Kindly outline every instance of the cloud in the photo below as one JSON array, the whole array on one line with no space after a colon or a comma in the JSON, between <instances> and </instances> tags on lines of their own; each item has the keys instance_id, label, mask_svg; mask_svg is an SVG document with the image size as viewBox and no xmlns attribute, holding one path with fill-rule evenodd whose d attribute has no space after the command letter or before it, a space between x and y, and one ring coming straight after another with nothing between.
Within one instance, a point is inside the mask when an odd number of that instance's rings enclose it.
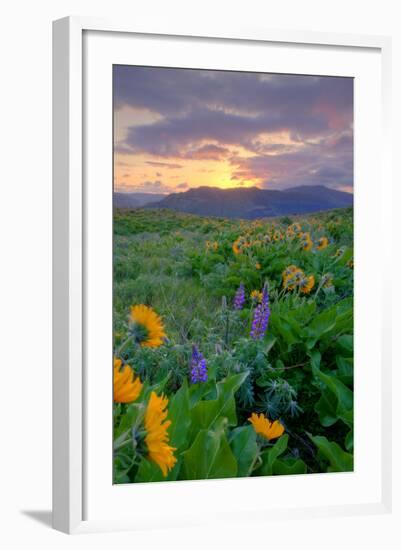
<instances>
[{"instance_id":1,"label":"cloud","mask_svg":"<svg viewBox=\"0 0 401 550\"><path fill-rule=\"evenodd\" d=\"M323 185L339 189L353 185L353 151L352 144L347 137L342 137L336 141L328 143L324 141L316 145L308 145L296 151L273 155L271 154L257 155L250 158L232 157L230 161L234 169L232 179L239 181L258 180L261 187L273 188L277 189L303 185Z\"/></svg>"},{"instance_id":2,"label":"cloud","mask_svg":"<svg viewBox=\"0 0 401 550\"><path fill-rule=\"evenodd\" d=\"M178 169L182 168L182 165L174 163L163 162L153 161L146 161L146 164L155 167L167 168L172 169Z\"/></svg>"},{"instance_id":3,"label":"cloud","mask_svg":"<svg viewBox=\"0 0 401 550\"><path fill-rule=\"evenodd\" d=\"M272 112L295 112L312 109L326 111L325 115L329 116L330 109L335 113L343 112L352 113L353 91L353 78L266 74L241 72L123 66L113 66L115 107L120 108L125 105L152 111L168 117L184 113L201 106L205 107L257 114L268 110Z\"/></svg>"},{"instance_id":4,"label":"cloud","mask_svg":"<svg viewBox=\"0 0 401 550\"><path fill-rule=\"evenodd\" d=\"M177 191L181 191L185 190L189 188L188 182L183 182L173 186L166 184L160 180L146 180L137 184L132 184L122 183L115 188L123 189L125 191L135 192L156 193L166 194L167 193L173 193Z\"/></svg>"},{"instance_id":5,"label":"cloud","mask_svg":"<svg viewBox=\"0 0 401 550\"><path fill-rule=\"evenodd\" d=\"M128 127L124 139L116 145L115 153L148 155L147 165L160 169L156 178L162 178L163 170L183 168L177 161L219 161L232 169L231 179L239 185L252 181L262 186L282 188L294 185L317 183L339 188L349 188L353 183L353 82L352 78L287 75L121 66L114 66L114 93L116 110L127 106L157 114L152 122Z\"/></svg>"},{"instance_id":6,"label":"cloud","mask_svg":"<svg viewBox=\"0 0 401 550\"><path fill-rule=\"evenodd\" d=\"M250 150L254 150L253 140L261 134L288 131L292 134L294 139L299 140L318 135L329 130L327 122L321 114L311 118L306 112L300 112L287 117L279 117L274 113L267 113L255 116L231 113L227 113L222 110L213 110L201 108L177 117L166 118L151 125L129 127L124 145L133 152L141 152L159 156L188 158L196 144L206 140L219 142L221 148L229 144L244 147Z\"/></svg>"},{"instance_id":7,"label":"cloud","mask_svg":"<svg viewBox=\"0 0 401 550\"><path fill-rule=\"evenodd\" d=\"M220 160L227 156L231 152L225 147L212 144L208 144L203 146L196 148L185 153L185 158L189 159L202 160Z\"/></svg>"},{"instance_id":8,"label":"cloud","mask_svg":"<svg viewBox=\"0 0 401 550\"><path fill-rule=\"evenodd\" d=\"M177 189L181 190L188 189L189 186L187 182L183 182L179 184L176 186L176 190Z\"/></svg>"}]
</instances>

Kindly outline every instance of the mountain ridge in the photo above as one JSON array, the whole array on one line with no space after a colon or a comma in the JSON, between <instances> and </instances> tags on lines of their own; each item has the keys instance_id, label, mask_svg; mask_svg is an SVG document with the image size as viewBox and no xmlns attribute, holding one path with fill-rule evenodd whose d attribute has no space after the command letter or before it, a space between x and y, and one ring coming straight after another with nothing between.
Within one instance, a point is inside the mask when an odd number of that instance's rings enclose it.
<instances>
[{"instance_id":1,"label":"mountain ridge","mask_svg":"<svg viewBox=\"0 0 401 550\"><path fill-rule=\"evenodd\" d=\"M268 190L255 187L222 189L217 187L202 186L179 193L172 193L159 200L143 206L145 208L164 208L199 215L206 216L251 219L284 215L292 215L310 213L344 207L353 206L353 194L328 188L321 185L304 185L281 190Z\"/></svg>"}]
</instances>

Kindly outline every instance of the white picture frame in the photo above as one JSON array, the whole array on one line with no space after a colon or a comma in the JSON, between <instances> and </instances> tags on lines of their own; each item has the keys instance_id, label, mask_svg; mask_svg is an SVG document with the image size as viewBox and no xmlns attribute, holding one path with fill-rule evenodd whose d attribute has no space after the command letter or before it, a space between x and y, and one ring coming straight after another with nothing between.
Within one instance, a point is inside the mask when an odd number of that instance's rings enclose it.
<instances>
[{"instance_id":1,"label":"white picture frame","mask_svg":"<svg viewBox=\"0 0 401 550\"><path fill-rule=\"evenodd\" d=\"M111 40L115 37L145 37L156 42L161 37L169 37L212 44L217 40L229 43L286 45L296 48L324 47L342 49L343 55L364 50L374 52L380 61L380 115L377 121L380 128L377 138L380 143L378 174L383 192L391 193L391 178L389 134L390 122L390 61L391 43L388 37L360 36L306 32L295 32L258 29L250 30L183 29L178 25L165 28L144 28L139 24L78 17L69 17L54 22L53 43L53 318L53 527L68 533L121 529L137 529L151 524L153 515L146 505L147 494L153 496L170 484L153 484L127 488L132 491L139 490L143 501L140 520L134 515L120 519L107 515L106 507L100 509L96 518L87 518L88 494L88 477L95 475L85 459L91 425L86 398L88 394L86 360L88 336L85 323L88 282L85 276L91 242L85 203L88 199L84 184L86 176L85 155L89 154L84 137L86 104L84 90L86 74L82 65L86 54L84 33L99 33ZM391 508L391 380L389 313L381 319L380 364L373 365L378 377L375 387L381 427L380 451L377 463L381 473L377 488L380 497L369 500L367 495L363 502L347 501L327 502L321 506L297 504L290 509L282 505L268 508L270 517L308 517L323 512L332 515L339 515L389 512ZM220 483L196 482L200 501L209 493L218 500L223 488ZM196 515L195 507L192 516L179 515L174 525L191 525ZM188 482L179 482L175 498L188 498ZM382 205L379 215L381 222L379 236L386 233L386 206ZM388 308L390 297L386 294L386 303L379 298L376 305ZM321 476L313 476L316 492L323 481ZM388 250L383 250L382 265L388 263ZM386 285L384 268L377 285ZM251 480L233 480L241 483L244 491ZM151 57L155 60L161 51L155 47ZM262 522L264 508L260 507L257 520ZM156 525L171 525L169 517ZM99 122L99 131L108 126ZM228 495L232 489L225 480ZM95 498L102 499L100 492ZM235 522L235 513L230 516Z\"/></svg>"}]
</instances>

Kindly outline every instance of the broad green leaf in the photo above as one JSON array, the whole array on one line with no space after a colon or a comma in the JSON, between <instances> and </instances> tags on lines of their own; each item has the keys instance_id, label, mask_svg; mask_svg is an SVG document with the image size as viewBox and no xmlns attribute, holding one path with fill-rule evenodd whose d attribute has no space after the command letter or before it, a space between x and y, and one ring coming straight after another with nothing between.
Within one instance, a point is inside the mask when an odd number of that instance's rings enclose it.
<instances>
[{"instance_id":1,"label":"broad green leaf","mask_svg":"<svg viewBox=\"0 0 401 550\"><path fill-rule=\"evenodd\" d=\"M215 384L211 381L208 382L195 384L190 387L189 392L190 408L192 408L204 397L210 392L212 388Z\"/></svg>"},{"instance_id":2,"label":"broad green leaf","mask_svg":"<svg viewBox=\"0 0 401 550\"><path fill-rule=\"evenodd\" d=\"M337 407L338 401L335 395L330 391L326 389L322 393L320 398L316 403L314 408L318 415L319 415L319 419L322 425L326 427L332 426L338 420Z\"/></svg>"},{"instance_id":3,"label":"broad green leaf","mask_svg":"<svg viewBox=\"0 0 401 550\"><path fill-rule=\"evenodd\" d=\"M354 350L353 341L353 336L351 335L343 335L338 338L337 343L337 347L342 354L347 357L352 357L353 355L353 348Z\"/></svg>"},{"instance_id":4,"label":"broad green leaf","mask_svg":"<svg viewBox=\"0 0 401 550\"><path fill-rule=\"evenodd\" d=\"M353 384L353 358L351 357L346 358L338 355L336 357L336 363L338 368L337 373L338 378L347 385L350 386Z\"/></svg>"},{"instance_id":5,"label":"broad green leaf","mask_svg":"<svg viewBox=\"0 0 401 550\"><path fill-rule=\"evenodd\" d=\"M262 452L261 456L262 460L262 466L257 470L256 475L262 475L264 476L273 474L273 466L275 461L280 455L284 453L287 448L288 442L288 434L283 434L272 447Z\"/></svg>"},{"instance_id":6,"label":"broad green leaf","mask_svg":"<svg viewBox=\"0 0 401 550\"><path fill-rule=\"evenodd\" d=\"M308 434L310 438L319 450L320 453L330 464L328 471L337 472L353 471L353 458L352 454L345 452L337 443L328 441L326 437L322 436L313 436Z\"/></svg>"},{"instance_id":7,"label":"broad green leaf","mask_svg":"<svg viewBox=\"0 0 401 550\"><path fill-rule=\"evenodd\" d=\"M334 395L337 400L336 414L338 418L341 418L347 425L352 426L353 418L353 392L338 379L334 376L329 375L324 373L317 368L313 367L312 366L314 375L321 380ZM322 402L318 406L321 409Z\"/></svg>"},{"instance_id":8,"label":"broad green leaf","mask_svg":"<svg viewBox=\"0 0 401 550\"><path fill-rule=\"evenodd\" d=\"M135 478L135 482L159 482L164 480L164 477L160 468L153 462L144 457L139 464L138 471Z\"/></svg>"},{"instance_id":9,"label":"broad green leaf","mask_svg":"<svg viewBox=\"0 0 401 550\"><path fill-rule=\"evenodd\" d=\"M299 459L290 458L284 459L280 459L278 458L274 461L272 471L273 469L273 475L284 475L307 474L307 467L303 460Z\"/></svg>"},{"instance_id":10,"label":"broad green leaf","mask_svg":"<svg viewBox=\"0 0 401 550\"><path fill-rule=\"evenodd\" d=\"M211 430L201 430L197 435L191 447L183 453L184 460L185 479L211 479L232 477L236 477L238 469L237 465L237 461L229 446L223 429L219 428L215 431Z\"/></svg>"},{"instance_id":11,"label":"broad green leaf","mask_svg":"<svg viewBox=\"0 0 401 550\"><path fill-rule=\"evenodd\" d=\"M270 333L268 333L265 338L264 344L265 342L265 347L264 351L267 355L277 341L277 338Z\"/></svg>"},{"instance_id":12,"label":"broad green leaf","mask_svg":"<svg viewBox=\"0 0 401 550\"><path fill-rule=\"evenodd\" d=\"M346 436L344 444L347 451L351 452L353 451L354 441L354 436L353 429L351 429Z\"/></svg>"},{"instance_id":13,"label":"broad green leaf","mask_svg":"<svg viewBox=\"0 0 401 550\"><path fill-rule=\"evenodd\" d=\"M250 373L244 372L229 377L219 382L216 386L217 399L200 401L194 406L191 412L191 420L190 441L192 441L199 429L207 429L213 427L214 423L220 418L227 418L229 425L236 425L237 421L236 414L236 408L234 396L235 393Z\"/></svg>"},{"instance_id":14,"label":"broad green leaf","mask_svg":"<svg viewBox=\"0 0 401 550\"><path fill-rule=\"evenodd\" d=\"M187 435L191 420L190 419L189 395L187 382L186 379L181 387L171 399L168 410L169 410L168 418L172 421L169 429L170 445L176 448L178 452L184 448L186 443Z\"/></svg>"},{"instance_id":15,"label":"broad green leaf","mask_svg":"<svg viewBox=\"0 0 401 550\"><path fill-rule=\"evenodd\" d=\"M238 477L241 477L250 475L252 466L258 454L259 450L256 441L256 433L252 426L243 426L234 429L231 433L230 438L230 445L238 463Z\"/></svg>"},{"instance_id":16,"label":"broad green leaf","mask_svg":"<svg viewBox=\"0 0 401 550\"><path fill-rule=\"evenodd\" d=\"M140 420L145 409L144 405L138 403L132 403L134 404L127 405L119 418L114 430L114 440L120 439L123 434L130 431Z\"/></svg>"}]
</instances>

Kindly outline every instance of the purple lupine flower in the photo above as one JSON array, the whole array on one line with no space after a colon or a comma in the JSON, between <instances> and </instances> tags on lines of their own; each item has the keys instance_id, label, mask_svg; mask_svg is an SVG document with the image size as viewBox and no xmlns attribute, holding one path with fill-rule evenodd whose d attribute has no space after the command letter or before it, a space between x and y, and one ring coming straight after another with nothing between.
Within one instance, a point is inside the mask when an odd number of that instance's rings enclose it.
<instances>
[{"instance_id":1,"label":"purple lupine flower","mask_svg":"<svg viewBox=\"0 0 401 550\"><path fill-rule=\"evenodd\" d=\"M191 382L193 384L200 382L206 382L208 377L206 360L203 357L202 353L198 350L197 346L193 345L192 348L192 356L190 364L191 372L190 370Z\"/></svg>"},{"instance_id":2,"label":"purple lupine flower","mask_svg":"<svg viewBox=\"0 0 401 550\"><path fill-rule=\"evenodd\" d=\"M243 308L245 301L245 289L243 283L241 283L236 292L234 299L233 306L234 304L234 309L239 310Z\"/></svg>"},{"instance_id":3,"label":"purple lupine flower","mask_svg":"<svg viewBox=\"0 0 401 550\"><path fill-rule=\"evenodd\" d=\"M259 340L263 338L267 329L270 315L269 303L269 299L267 286L266 284L263 290L261 303L255 308L250 336L255 340Z\"/></svg>"}]
</instances>

